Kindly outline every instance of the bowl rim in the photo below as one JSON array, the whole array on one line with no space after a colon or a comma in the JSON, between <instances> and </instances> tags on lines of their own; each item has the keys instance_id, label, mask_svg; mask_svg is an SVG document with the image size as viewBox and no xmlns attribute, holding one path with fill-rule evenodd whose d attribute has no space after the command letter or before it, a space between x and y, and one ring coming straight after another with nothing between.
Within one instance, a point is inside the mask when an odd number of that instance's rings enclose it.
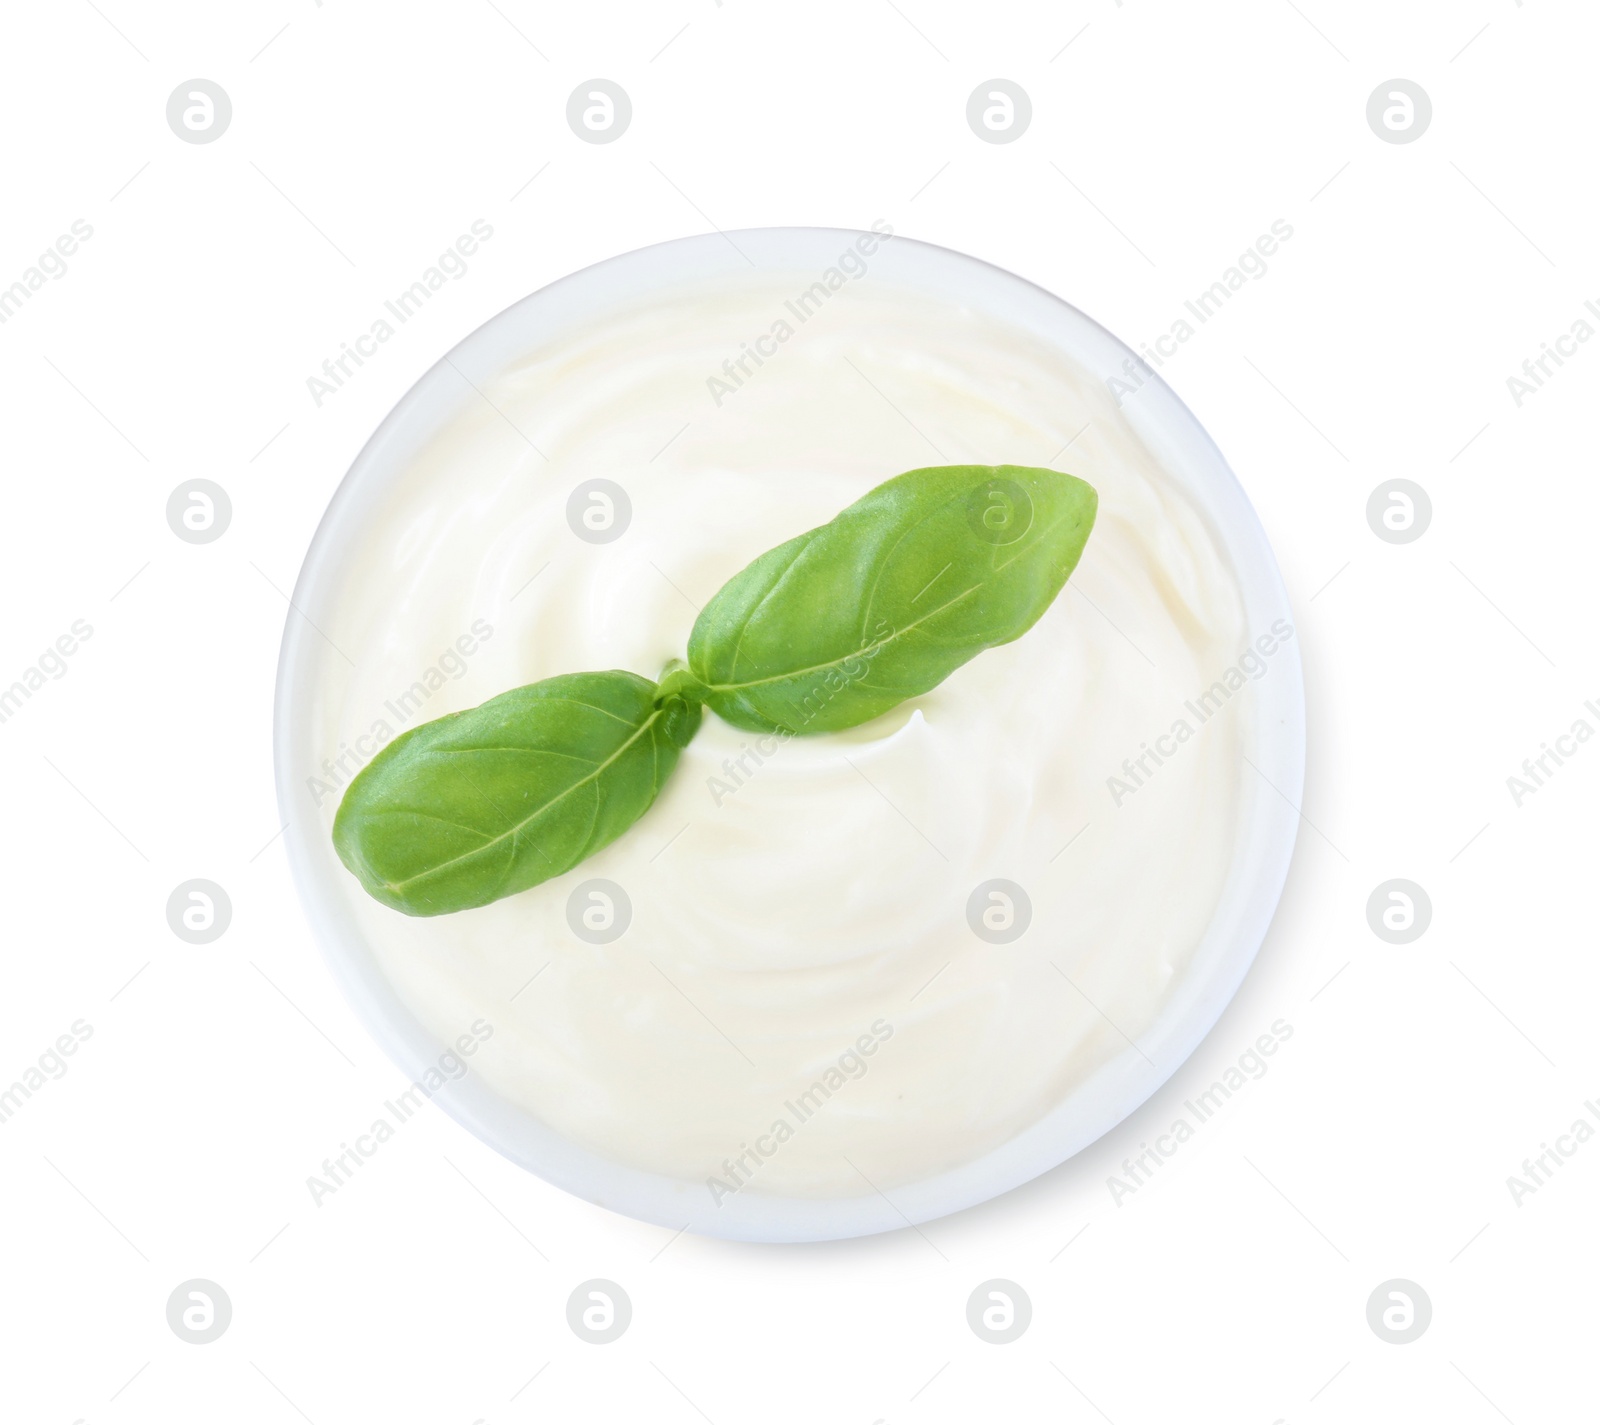
<instances>
[{"instance_id":1,"label":"bowl rim","mask_svg":"<svg viewBox=\"0 0 1600 1425\"><path fill-rule=\"evenodd\" d=\"M835 1240L906 1228L985 1202L1056 1168L1119 1125L1170 1079L1212 1030L1256 958L1282 894L1297 835L1305 764L1305 707L1298 630L1270 543L1242 487L1206 430L1155 370L1110 331L1049 290L983 259L917 239L881 236L869 273L978 303L1040 336L1106 379L1119 375L1130 389L1119 401L1125 417L1194 504L1233 568L1245 610L1246 636L1283 618L1295 633L1274 653L1270 676L1259 679L1249 745L1256 778L1241 778L1235 851L1211 922L1152 1024L1040 1119L1007 1142L956 1168L885 1192L812 1199L764 1195L748 1187L714 1204L702 1185L626 1166L579 1146L503 1099L474 1074L449 1080L431 1096L452 1118L504 1156L576 1196L641 1220L733 1240L780 1242ZM323 836L298 775L312 765L308 709L317 672L316 611L334 586L339 549L408 458L526 343L529 331L558 329L611 304L688 279L763 271L815 271L865 235L858 229L781 226L704 233L638 248L589 265L542 287L491 317L444 354L401 396L354 458L323 512L297 578L279 653L273 719L275 784L292 878L325 962L354 1013L397 1067L416 1083L447 1049L412 1016L367 949L333 873L306 833Z\"/></svg>"}]
</instances>

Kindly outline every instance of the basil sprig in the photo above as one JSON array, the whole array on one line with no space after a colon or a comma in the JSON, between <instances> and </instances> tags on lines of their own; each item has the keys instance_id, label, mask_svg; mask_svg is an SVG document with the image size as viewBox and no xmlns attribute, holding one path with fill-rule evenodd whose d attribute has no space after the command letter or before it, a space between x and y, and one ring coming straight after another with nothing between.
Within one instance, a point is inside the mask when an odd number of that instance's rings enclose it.
<instances>
[{"instance_id":1,"label":"basil sprig","mask_svg":"<svg viewBox=\"0 0 1600 1425\"><path fill-rule=\"evenodd\" d=\"M789 734L835 731L858 725L930 690L980 651L1020 638L1047 609L1075 568L1096 516L1097 493L1077 478L1037 467L968 465L916 469L883 483L827 523L763 554L725 584L701 613L690 635L687 663L671 668L658 684L624 670L562 675L504 693L473 709L420 725L390 742L350 783L336 815L332 839L342 861L376 900L411 915L437 915L486 904L558 876L615 839L647 811L699 725L703 706L739 728Z\"/></svg>"}]
</instances>

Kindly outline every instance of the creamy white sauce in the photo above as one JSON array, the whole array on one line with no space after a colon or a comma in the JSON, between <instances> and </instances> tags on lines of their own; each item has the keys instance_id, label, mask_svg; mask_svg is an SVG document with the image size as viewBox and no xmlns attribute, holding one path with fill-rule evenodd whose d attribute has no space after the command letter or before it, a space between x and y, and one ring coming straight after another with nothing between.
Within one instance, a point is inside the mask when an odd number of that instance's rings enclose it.
<instances>
[{"instance_id":1,"label":"creamy white sauce","mask_svg":"<svg viewBox=\"0 0 1600 1425\"><path fill-rule=\"evenodd\" d=\"M736 786L728 768L755 739L708 716L656 805L627 835L565 876L489 907L432 919L407 919L346 886L392 984L443 1043L483 1019L494 1032L470 1062L496 1091L569 1138L615 1161L718 1189L798 1196L853 1195L915 1181L976 1158L1034 1123L1149 1026L1211 918L1232 851L1248 688L1203 724L1184 706L1237 662L1250 640L1235 582L1203 520L1136 437L1098 380L1031 336L988 317L871 279L849 283L717 405L707 387L815 273L686 287L557 338L490 384L417 461L352 558L327 634L357 659L343 699L321 711L330 760L343 745L369 752L374 723L400 729L555 673L620 667L653 677L684 649L697 607L758 553L828 518L885 478L922 464L1052 464L1098 487L1100 518L1072 582L1023 640L980 655L935 690L852 732L789 740ZM570 491L595 476L617 481L632 500L631 527L609 545L581 542L565 519ZM967 924L968 895L995 877L1021 884L1033 904L1029 930L1012 944L986 944ZM633 920L620 940L591 946L568 928L568 895L594 877L625 887ZM1108 780L1182 718L1195 732L1115 798ZM414 712L399 699L418 680L429 694Z\"/></svg>"}]
</instances>

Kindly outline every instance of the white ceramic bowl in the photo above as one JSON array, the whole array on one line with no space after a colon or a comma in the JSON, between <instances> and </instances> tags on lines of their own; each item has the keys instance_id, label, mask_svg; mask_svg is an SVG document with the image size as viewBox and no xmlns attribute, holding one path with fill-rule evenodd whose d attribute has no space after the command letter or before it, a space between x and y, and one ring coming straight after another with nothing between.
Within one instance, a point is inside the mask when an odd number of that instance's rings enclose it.
<instances>
[{"instance_id":1,"label":"white ceramic bowl","mask_svg":"<svg viewBox=\"0 0 1600 1425\"><path fill-rule=\"evenodd\" d=\"M1240 769L1237 847L1213 919L1162 1010L1138 1044L1105 1064L1045 1117L999 1148L955 1170L881 1194L812 1200L739 1193L714 1207L702 1186L619 1165L566 1140L469 1074L435 1093L432 1100L496 1150L558 1186L604 1206L660 1225L742 1240L797 1241L847 1238L927 1221L997 1196L1053 1168L1113 1128L1164 1083L1209 1032L1252 964L1281 894L1296 835L1304 762L1304 701L1297 641L1277 653L1273 676L1254 685L1259 700L1246 754L1259 772ZM419 1080L445 1048L424 1030L387 981L347 905L340 866L300 773L318 763L310 715L321 699L315 629L336 587L340 560L418 450L474 395L458 371L480 388L539 340L585 325L606 308L691 280L761 270L822 270L856 234L821 228L774 228L719 235L698 236L641 249L582 270L520 301L474 331L409 390L359 454L329 505L301 570L281 650L273 732L278 793L293 876L329 965L354 1009L402 1072ZM1206 519L1235 574L1251 629L1293 619L1271 548L1244 492L1201 425L1163 381L1146 370L1142 385L1122 402L1129 422ZM969 306L1023 328L1102 376L1125 375L1131 350L1082 313L1039 287L971 257L897 236L874 256L873 276Z\"/></svg>"}]
</instances>

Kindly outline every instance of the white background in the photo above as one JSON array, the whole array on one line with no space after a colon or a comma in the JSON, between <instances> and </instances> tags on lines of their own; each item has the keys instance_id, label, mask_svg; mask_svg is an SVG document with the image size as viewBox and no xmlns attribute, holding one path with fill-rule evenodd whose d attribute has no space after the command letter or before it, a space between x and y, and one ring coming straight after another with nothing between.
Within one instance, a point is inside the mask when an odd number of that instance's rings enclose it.
<instances>
[{"instance_id":1,"label":"white background","mask_svg":"<svg viewBox=\"0 0 1600 1425\"><path fill-rule=\"evenodd\" d=\"M0 118L8 135L0 285L15 281L76 218L94 235L0 330L5 503L0 685L82 618L94 635L0 730L7 888L0 1082L20 1073L79 1018L94 1035L0 1130L5 1242L0 1415L24 1422L657 1421L1517 1421L1592 1418L1599 1139L1518 1204L1506 1181L1598 1098L1591 742L1518 808L1505 781L1595 699L1593 411L1600 343L1573 358L1518 408L1505 382L1598 299L1594 78L1600 19L1578 0L985 3L933 0L542 5L526 0L218 5L63 0L6 9ZM1192 1063L1105 1141L1022 1191L924 1229L838 1245L764 1249L699 1239L618 1218L544 1186L429 1109L319 1208L304 1182L404 1084L338 999L288 882L270 771L270 703L286 598L321 510L360 444L413 380L463 335L525 293L598 258L714 226L867 225L875 218L1036 279L1136 343L1153 338L1278 218L1295 236L1163 371L1232 460L1278 551L1307 662L1310 759L1301 836L1283 905L1254 972ZM478 217L496 233L440 296L320 409L305 381ZM1277 1018L1295 1030L1270 1067L1120 1206L1106 1179ZM613 145L581 144L564 122L568 93L602 75L632 95L633 126ZM234 522L216 544L184 544L166 526L168 492L200 475L230 492ZM967 1294L993 1276L1025 1286L1034 1322L1015 1345L984 1344L965 1324ZM227 935L193 947L167 929L167 894L191 876L219 881L234 901ZM614 1345L580 1342L563 1315L571 1288L596 1276L625 1286L635 1319ZM982 144L964 122L968 94L995 75L1024 86L1035 117L1016 143ZM1364 518L1369 491L1397 475L1428 489L1433 524L1411 545L1380 542ZM1389 946L1367 928L1366 897L1391 876L1426 887L1433 924L1413 945ZM164 121L168 94L197 75L227 90L235 116L216 143L182 144ZM213 1345L180 1341L164 1319L172 1287L198 1276L226 1287L234 1322ZM1365 122L1367 95L1395 75L1423 85L1435 115L1420 141L1384 144ZM1400 1276L1426 1288L1434 1321L1413 1345L1380 1341L1364 1314L1374 1286Z\"/></svg>"}]
</instances>

